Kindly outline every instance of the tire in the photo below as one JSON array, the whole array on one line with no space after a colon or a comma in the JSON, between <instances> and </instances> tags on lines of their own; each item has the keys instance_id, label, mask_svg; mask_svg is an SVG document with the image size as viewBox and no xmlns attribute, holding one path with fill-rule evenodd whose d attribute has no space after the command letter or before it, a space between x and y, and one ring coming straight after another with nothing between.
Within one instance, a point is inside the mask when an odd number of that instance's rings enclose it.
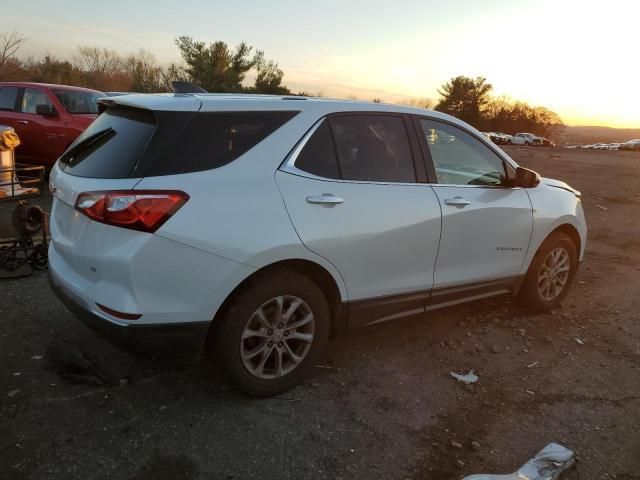
<instances>
[{"instance_id":1,"label":"tire","mask_svg":"<svg viewBox=\"0 0 640 480\"><path fill-rule=\"evenodd\" d=\"M225 314L217 338L217 350L225 376L236 389L246 394L257 397L273 396L288 390L304 380L325 350L329 336L331 319L328 303L321 289L307 277L294 271L280 270L262 274L253 279L248 287L236 294ZM286 325L302 325L294 329L286 329ZM289 318L284 314L293 309Z\"/></svg>"},{"instance_id":2,"label":"tire","mask_svg":"<svg viewBox=\"0 0 640 480\"><path fill-rule=\"evenodd\" d=\"M525 141L524 146L528 146L531 144L527 141Z\"/></svg>"},{"instance_id":3,"label":"tire","mask_svg":"<svg viewBox=\"0 0 640 480\"><path fill-rule=\"evenodd\" d=\"M519 293L519 300L528 308L536 312L547 312L559 307L569 290L577 269L578 261L578 255L574 242L566 235L562 233L556 233L545 240L532 260ZM550 275L550 266L554 265L553 255L563 251L563 257L558 256L558 263L551 269L556 268L557 273L545 282L544 277ZM565 278L562 269L568 267ZM549 283L553 284L549 288L545 288Z\"/></svg>"}]
</instances>

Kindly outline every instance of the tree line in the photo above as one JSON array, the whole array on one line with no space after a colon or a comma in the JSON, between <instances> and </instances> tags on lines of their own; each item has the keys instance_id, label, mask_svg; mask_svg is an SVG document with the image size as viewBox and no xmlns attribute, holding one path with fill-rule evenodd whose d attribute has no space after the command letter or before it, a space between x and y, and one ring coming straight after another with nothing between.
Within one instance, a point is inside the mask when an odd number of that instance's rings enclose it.
<instances>
[{"instance_id":1,"label":"tree line","mask_svg":"<svg viewBox=\"0 0 640 480\"><path fill-rule=\"evenodd\" d=\"M564 127L563 123L559 115L544 107L536 107L520 101L512 101L504 97L495 97L491 95L493 88L484 77L471 78L464 76L457 76L448 81L438 91L441 99L434 109L454 116L470 124L483 131L501 132L511 134L522 132L532 133L542 136L553 137L558 135Z\"/></svg>"},{"instance_id":2,"label":"tree line","mask_svg":"<svg viewBox=\"0 0 640 480\"><path fill-rule=\"evenodd\" d=\"M161 66L150 52L143 50L125 56L112 49L81 45L70 59L62 59L48 54L41 58L19 57L19 50L26 40L19 32L13 31L0 36L0 81L27 81L73 85L105 91L141 92L171 92L171 81L178 80L193 82L210 92L282 94L292 94L283 83L284 73L275 61L266 58L264 53L243 42L234 48L222 41L209 43L197 41L187 35L174 39L182 58L182 62ZM253 84L246 85L245 78L252 74Z\"/></svg>"},{"instance_id":3,"label":"tree line","mask_svg":"<svg viewBox=\"0 0 640 480\"><path fill-rule=\"evenodd\" d=\"M19 32L13 31L0 35L0 80L27 81L81 86L106 91L141 92L171 92L171 81L178 80L193 82L210 92L236 93L293 94L283 83L284 73L276 61L266 58L264 52L243 42L233 48L223 41L207 43L185 36L176 37L175 43L183 61L162 66L151 53L143 50L125 56L111 49L81 45L70 59L64 59L49 55L39 58L19 57L19 50L26 40ZM543 107L534 107L522 102L492 96L493 87L483 77L473 78L458 75L445 83L438 91L440 97L434 109L452 115L484 131L498 131L507 133L528 132L544 136L555 136L563 123L556 113ZM434 103L431 99L421 98L402 102L407 105L423 108L433 108ZM310 95L307 91L297 95ZM382 102L378 97L373 102ZM252 83L245 80L252 78Z\"/></svg>"}]
</instances>

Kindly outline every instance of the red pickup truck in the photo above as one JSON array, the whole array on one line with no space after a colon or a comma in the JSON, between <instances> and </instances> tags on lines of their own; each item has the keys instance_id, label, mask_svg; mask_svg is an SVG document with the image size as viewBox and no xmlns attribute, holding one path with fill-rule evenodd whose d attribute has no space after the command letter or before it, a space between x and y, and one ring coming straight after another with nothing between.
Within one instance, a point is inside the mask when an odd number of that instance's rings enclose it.
<instances>
[{"instance_id":1,"label":"red pickup truck","mask_svg":"<svg viewBox=\"0 0 640 480\"><path fill-rule=\"evenodd\" d=\"M51 167L69 145L98 115L97 99L106 96L103 92L78 87L24 82L0 82L0 125L12 126L19 136L21 144L16 150L16 158L17 162Z\"/></svg>"}]
</instances>

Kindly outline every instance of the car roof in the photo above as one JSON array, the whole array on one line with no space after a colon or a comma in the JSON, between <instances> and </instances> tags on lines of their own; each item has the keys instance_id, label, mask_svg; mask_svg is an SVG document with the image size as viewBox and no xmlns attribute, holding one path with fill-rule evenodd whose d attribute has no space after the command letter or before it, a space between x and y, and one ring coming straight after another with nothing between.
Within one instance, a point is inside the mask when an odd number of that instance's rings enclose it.
<instances>
[{"instance_id":1,"label":"car roof","mask_svg":"<svg viewBox=\"0 0 640 480\"><path fill-rule=\"evenodd\" d=\"M97 90L81 87L65 85L33 82L8 81L6 82L0 82L0 86L36 87L41 87L58 90L80 91L87 92L92 92L100 94L104 93Z\"/></svg>"},{"instance_id":2,"label":"car roof","mask_svg":"<svg viewBox=\"0 0 640 480\"><path fill-rule=\"evenodd\" d=\"M443 120L469 128L477 132L477 130L454 117L437 111L386 103L380 103L363 101L286 95L236 94L217 93L175 94L136 94L111 97L99 100L104 105L121 105L154 110L211 112L216 111L243 111L282 110L308 112L312 112L322 116L332 113L353 112L391 113L421 115Z\"/></svg>"}]
</instances>

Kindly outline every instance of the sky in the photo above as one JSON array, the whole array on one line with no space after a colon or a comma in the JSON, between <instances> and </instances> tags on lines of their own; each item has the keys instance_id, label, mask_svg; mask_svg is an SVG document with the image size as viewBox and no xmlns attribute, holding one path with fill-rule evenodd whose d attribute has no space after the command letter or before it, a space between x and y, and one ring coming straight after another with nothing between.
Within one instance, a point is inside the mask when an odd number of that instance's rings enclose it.
<instances>
[{"instance_id":1,"label":"sky","mask_svg":"<svg viewBox=\"0 0 640 480\"><path fill-rule=\"evenodd\" d=\"M181 59L173 39L184 34L206 42L222 40L233 46L244 41L264 51L267 58L275 59L285 73L284 82L292 91L322 92L327 97L355 97L366 100L378 98L392 103L415 97L438 99L437 89L450 78L459 75L486 77L496 94L550 108L560 114L566 124L640 128L640 0L368 0L271 0L215 1L179 0L111 0L107 2L87 0L2 0L3 10L0 32L16 29L28 38L22 53L40 57L47 53L62 57L73 55L78 45L101 46L128 53L143 49L151 52L162 64Z\"/></svg>"}]
</instances>

